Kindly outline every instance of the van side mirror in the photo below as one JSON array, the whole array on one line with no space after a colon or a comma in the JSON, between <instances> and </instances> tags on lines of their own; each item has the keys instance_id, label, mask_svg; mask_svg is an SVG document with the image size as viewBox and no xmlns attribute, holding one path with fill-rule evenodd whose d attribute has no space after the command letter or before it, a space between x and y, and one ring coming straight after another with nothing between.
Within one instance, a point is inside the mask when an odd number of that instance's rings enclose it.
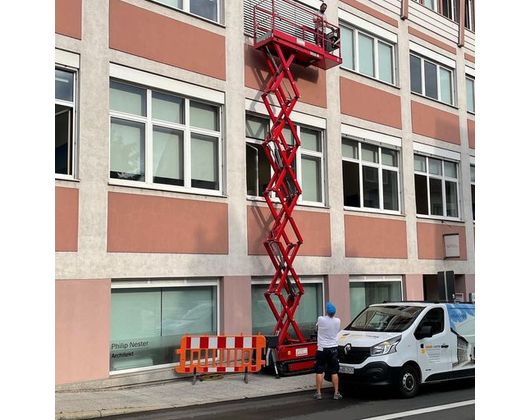
<instances>
[{"instance_id":1,"label":"van side mirror","mask_svg":"<svg viewBox=\"0 0 530 420\"><path fill-rule=\"evenodd\" d=\"M421 326L415 331L414 336L419 340L426 338L429 338L433 336L432 331L432 327L433 326L425 324Z\"/></svg>"}]
</instances>

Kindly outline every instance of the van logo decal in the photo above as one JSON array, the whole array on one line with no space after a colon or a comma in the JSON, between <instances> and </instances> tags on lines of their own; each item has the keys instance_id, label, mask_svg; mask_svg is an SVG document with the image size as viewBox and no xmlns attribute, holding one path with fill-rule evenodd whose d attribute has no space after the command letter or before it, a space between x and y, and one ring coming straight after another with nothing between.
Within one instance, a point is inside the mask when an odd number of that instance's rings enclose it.
<instances>
[{"instance_id":1,"label":"van logo decal","mask_svg":"<svg viewBox=\"0 0 530 420\"><path fill-rule=\"evenodd\" d=\"M349 342L344 348L344 354L347 355L348 355L348 354L351 350L351 345Z\"/></svg>"}]
</instances>

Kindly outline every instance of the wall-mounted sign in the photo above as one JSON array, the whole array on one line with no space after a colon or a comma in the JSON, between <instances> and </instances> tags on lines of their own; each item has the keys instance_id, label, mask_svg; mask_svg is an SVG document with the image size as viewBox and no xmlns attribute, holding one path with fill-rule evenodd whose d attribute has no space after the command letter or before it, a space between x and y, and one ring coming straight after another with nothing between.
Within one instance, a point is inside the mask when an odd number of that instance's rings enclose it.
<instances>
[{"instance_id":1,"label":"wall-mounted sign","mask_svg":"<svg viewBox=\"0 0 530 420\"><path fill-rule=\"evenodd\" d=\"M460 254L459 233L454 234L445 234L443 235L445 251L445 258L460 258Z\"/></svg>"}]
</instances>

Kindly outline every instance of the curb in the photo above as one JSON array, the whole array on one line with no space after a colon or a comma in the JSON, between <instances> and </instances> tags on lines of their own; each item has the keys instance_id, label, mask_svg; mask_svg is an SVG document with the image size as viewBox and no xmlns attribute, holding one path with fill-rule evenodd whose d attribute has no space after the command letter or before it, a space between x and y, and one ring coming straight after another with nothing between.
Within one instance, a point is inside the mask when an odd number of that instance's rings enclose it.
<instances>
[{"instance_id":1,"label":"curb","mask_svg":"<svg viewBox=\"0 0 530 420\"><path fill-rule=\"evenodd\" d=\"M56 413L55 416L55 420L82 420L87 419L102 418L110 416L122 415L139 413L171 409L178 408L173 405L166 405L168 406L124 408L95 410L74 412Z\"/></svg>"}]
</instances>

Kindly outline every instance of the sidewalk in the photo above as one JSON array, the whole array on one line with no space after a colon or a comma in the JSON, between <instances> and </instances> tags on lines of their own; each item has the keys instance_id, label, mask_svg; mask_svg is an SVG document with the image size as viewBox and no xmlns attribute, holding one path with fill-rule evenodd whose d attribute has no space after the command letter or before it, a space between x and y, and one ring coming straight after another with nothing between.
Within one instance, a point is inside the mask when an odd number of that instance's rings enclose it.
<instances>
[{"instance_id":1,"label":"sidewalk","mask_svg":"<svg viewBox=\"0 0 530 420\"><path fill-rule=\"evenodd\" d=\"M55 420L102 418L107 416L182 407L193 405L267 396L315 389L315 374L309 374L280 378L262 373L248 374L248 383L244 383L244 374L211 375L201 382L198 379L194 386L191 379L179 379L157 383L102 390L56 391L55 396ZM331 382L324 381L323 388L332 387Z\"/></svg>"}]
</instances>

